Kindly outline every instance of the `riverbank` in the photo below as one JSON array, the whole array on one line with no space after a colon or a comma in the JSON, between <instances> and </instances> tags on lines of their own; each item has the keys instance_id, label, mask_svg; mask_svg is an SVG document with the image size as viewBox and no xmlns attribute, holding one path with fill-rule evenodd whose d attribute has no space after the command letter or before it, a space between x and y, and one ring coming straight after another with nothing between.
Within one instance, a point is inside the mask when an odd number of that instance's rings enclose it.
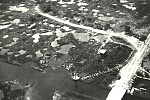
<instances>
[{"instance_id":1,"label":"riverbank","mask_svg":"<svg viewBox=\"0 0 150 100\"><path fill-rule=\"evenodd\" d=\"M1 70L0 80L7 80L9 81L16 80L21 84L19 85L24 85L28 83L36 82L36 84L32 91L31 96L31 100L52 100L52 98L54 94L55 91L63 91L67 89L72 91L77 92L84 95L89 95L87 96L98 98L101 100L105 100L109 91L104 89L98 88L97 86L89 85L91 84L78 83L78 87L76 89L73 81L68 77L66 77L68 73L68 71L64 68L59 68L56 70L50 69L46 69L47 74L43 74L40 72L36 71L32 69L27 66L24 67L20 67L8 64L1 62L0 63L0 72Z\"/></svg>"},{"instance_id":2,"label":"riverbank","mask_svg":"<svg viewBox=\"0 0 150 100\"><path fill-rule=\"evenodd\" d=\"M49 69L45 70L48 72L45 74L39 72L28 67L29 66L20 67L13 65L0 62L0 80L6 81L5 80L9 81L16 80L18 81L21 86L25 85L28 83L36 82L36 84L32 90L31 94L30 95L31 100L52 100L55 91L59 91L63 92L66 90L68 90L73 91L82 95L86 95L92 97L97 98L100 100L105 100L110 90L108 89L103 88L91 85L91 84L80 83L80 81L77 85L79 86L76 88L75 89L75 85L73 81L68 77L66 77L68 72L66 69L62 68L56 69L58 70ZM123 99L124 100L146 100L144 99L127 94L126 94ZM3 95L0 92L0 97L1 99Z\"/></svg>"}]
</instances>

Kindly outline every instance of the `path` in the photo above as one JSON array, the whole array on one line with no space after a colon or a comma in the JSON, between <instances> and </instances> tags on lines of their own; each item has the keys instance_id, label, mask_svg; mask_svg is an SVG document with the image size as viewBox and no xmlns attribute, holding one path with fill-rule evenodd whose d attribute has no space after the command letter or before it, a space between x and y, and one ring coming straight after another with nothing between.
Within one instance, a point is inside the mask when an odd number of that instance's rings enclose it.
<instances>
[{"instance_id":1,"label":"path","mask_svg":"<svg viewBox=\"0 0 150 100\"><path fill-rule=\"evenodd\" d=\"M46 13L43 13L39 8L39 6L36 6L35 9L37 13L43 16L56 21L70 26L83 29L92 31L93 32L99 33L104 35L108 35L108 38L112 36L114 36L119 37L123 39L132 45L135 49L139 48L139 45L141 45L141 42L136 38L129 36L125 35L125 33L124 32L118 33L116 33L112 31L107 31L91 28L93 27L86 26L75 24L71 22L64 20L61 19L53 16Z\"/></svg>"},{"instance_id":2,"label":"path","mask_svg":"<svg viewBox=\"0 0 150 100\"><path fill-rule=\"evenodd\" d=\"M93 31L91 32L101 33L99 34L107 35L109 39L111 36L115 36L123 39L131 44L137 51L135 54L125 66L121 69L120 73L121 79L116 82L114 87L113 87L106 100L121 100L123 97L127 89L129 89L131 85L130 82L131 84L131 80L135 75L137 70L139 69L140 65L141 62L143 57L145 56L148 45L150 42L150 35L149 35L147 40L146 41L146 46L145 44L141 42L137 39L133 37L125 35L122 31L122 33L115 33L111 31L107 31L96 29L95 29L91 27L80 25L75 24L68 21L63 20L59 18L52 16L46 13L41 12L41 9L40 11L39 6L36 6L35 9L39 14L43 16L56 21L70 26L83 29Z\"/></svg>"}]
</instances>

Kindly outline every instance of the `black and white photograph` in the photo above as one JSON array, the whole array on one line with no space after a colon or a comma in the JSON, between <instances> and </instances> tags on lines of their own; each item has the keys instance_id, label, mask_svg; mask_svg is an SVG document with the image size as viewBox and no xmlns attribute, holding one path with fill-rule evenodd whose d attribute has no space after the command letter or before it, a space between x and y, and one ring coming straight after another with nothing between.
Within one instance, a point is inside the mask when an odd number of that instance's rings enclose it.
<instances>
[{"instance_id":1,"label":"black and white photograph","mask_svg":"<svg viewBox=\"0 0 150 100\"><path fill-rule=\"evenodd\" d=\"M150 0L0 0L0 100L150 100Z\"/></svg>"}]
</instances>

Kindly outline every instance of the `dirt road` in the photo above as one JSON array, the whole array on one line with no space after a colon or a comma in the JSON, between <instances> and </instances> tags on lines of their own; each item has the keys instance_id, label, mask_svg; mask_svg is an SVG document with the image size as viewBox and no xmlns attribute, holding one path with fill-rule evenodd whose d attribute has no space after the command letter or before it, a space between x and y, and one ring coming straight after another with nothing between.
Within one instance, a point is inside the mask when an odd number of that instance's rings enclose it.
<instances>
[{"instance_id":1,"label":"dirt road","mask_svg":"<svg viewBox=\"0 0 150 100\"><path fill-rule=\"evenodd\" d=\"M143 58L148 50L148 47L150 43L150 35L149 35L146 41L146 44L143 44L138 50L133 57L128 63L127 65L123 67L121 71L120 70L121 79L117 81L115 85L112 89L108 95L108 96L106 100L121 100L123 97L127 89L129 89L131 86L131 82L134 76L136 75L136 71L140 68L140 64L141 64ZM117 96L113 96L115 95L117 94Z\"/></svg>"}]
</instances>

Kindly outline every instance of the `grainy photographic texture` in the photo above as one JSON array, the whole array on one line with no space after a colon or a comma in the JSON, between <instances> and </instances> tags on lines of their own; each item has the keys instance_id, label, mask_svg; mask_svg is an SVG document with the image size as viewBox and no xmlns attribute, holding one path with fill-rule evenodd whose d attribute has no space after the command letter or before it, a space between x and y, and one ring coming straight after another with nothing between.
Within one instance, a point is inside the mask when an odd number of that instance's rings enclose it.
<instances>
[{"instance_id":1,"label":"grainy photographic texture","mask_svg":"<svg viewBox=\"0 0 150 100\"><path fill-rule=\"evenodd\" d=\"M149 51L150 39L150 0L0 0L0 100L150 100L150 55Z\"/></svg>"}]
</instances>

